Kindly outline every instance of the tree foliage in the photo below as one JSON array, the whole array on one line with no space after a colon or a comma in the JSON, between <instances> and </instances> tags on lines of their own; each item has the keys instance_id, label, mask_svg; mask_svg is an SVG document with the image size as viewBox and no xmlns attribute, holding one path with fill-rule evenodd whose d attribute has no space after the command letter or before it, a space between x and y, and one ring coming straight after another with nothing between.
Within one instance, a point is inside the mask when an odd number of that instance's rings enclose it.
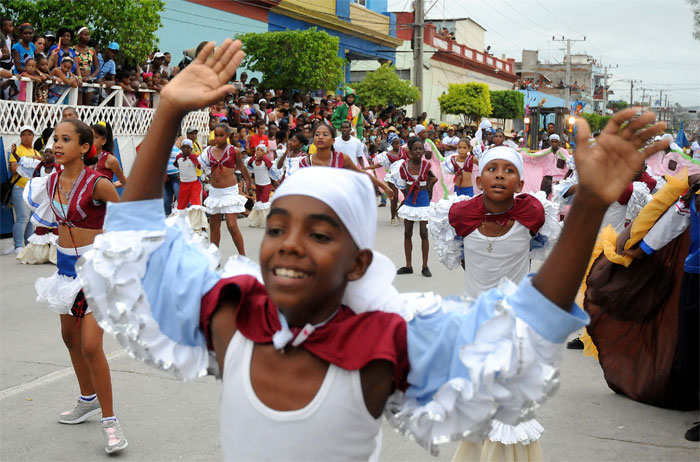
<instances>
[{"instance_id":1,"label":"tree foliage","mask_svg":"<svg viewBox=\"0 0 700 462\"><path fill-rule=\"evenodd\" d=\"M493 112L490 116L497 119L519 119L523 118L524 110L524 94L518 91L512 90L506 90L502 91L491 91L490 94L491 104L493 108Z\"/></svg>"},{"instance_id":2,"label":"tree foliage","mask_svg":"<svg viewBox=\"0 0 700 462\"><path fill-rule=\"evenodd\" d=\"M355 85L356 93L361 103L365 106L386 106L390 104L399 107L412 104L422 97L419 89L408 81L400 79L395 72L395 67L385 64L376 70L368 73L363 81Z\"/></svg>"},{"instance_id":3,"label":"tree foliage","mask_svg":"<svg viewBox=\"0 0 700 462\"><path fill-rule=\"evenodd\" d=\"M622 100L618 101L612 101L608 103L608 107L610 108L615 112L619 111L628 107L630 105L625 101Z\"/></svg>"},{"instance_id":4,"label":"tree foliage","mask_svg":"<svg viewBox=\"0 0 700 462\"><path fill-rule=\"evenodd\" d=\"M344 60L338 56L339 39L330 35L326 32L313 29L241 34L238 38L243 42L243 49L246 54L242 66L252 71L260 72L264 75L260 87L292 90L296 89L302 91L324 89L322 90L335 89L343 80L343 68Z\"/></svg>"},{"instance_id":5,"label":"tree foliage","mask_svg":"<svg viewBox=\"0 0 700 462\"><path fill-rule=\"evenodd\" d=\"M599 131L603 129L609 120L610 120L611 116L602 116L596 113L582 113L581 117L585 119L588 123L592 132Z\"/></svg>"},{"instance_id":6,"label":"tree foliage","mask_svg":"<svg viewBox=\"0 0 700 462\"><path fill-rule=\"evenodd\" d=\"M686 0L691 6L693 14L693 21L694 27L693 36L696 40L700 41L700 0Z\"/></svg>"},{"instance_id":7,"label":"tree foliage","mask_svg":"<svg viewBox=\"0 0 700 462\"><path fill-rule=\"evenodd\" d=\"M0 4L0 13L13 19L16 24L29 23L33 25L36 33L40 34L49 29L55 33L59 28L64 27L74 29L85 26L90 29L92 38L104 47L113 41L118 43L124 58L136 62L142 60L157 47L158 40L155 34L161 25L160 14L164 7L163 0L110 0L90 1L54 0L3 0Z\"/></svg>"},{"instance_id":8,"label":"tree foliage","mask_svg":"<svg viewBox=\"0 0 700 462\"><path fill-rule=\"evenodd\" d=\"M463 117L464 122L474 121L479 118L489 116L492 112L489 89L487 84L471 82L463 84L449 84L447 93L442 95L438 99L442 113L459 115Z\"/></svg>"}]
</instances>

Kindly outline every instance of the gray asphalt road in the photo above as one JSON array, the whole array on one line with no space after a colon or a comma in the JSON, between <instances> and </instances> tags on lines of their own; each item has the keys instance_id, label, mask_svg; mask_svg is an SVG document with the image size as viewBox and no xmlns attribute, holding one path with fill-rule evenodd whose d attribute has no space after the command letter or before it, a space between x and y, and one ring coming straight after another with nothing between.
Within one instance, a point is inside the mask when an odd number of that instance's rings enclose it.
<instances>
[{"instance_id":1,"label":"gray asphalt road","mask_svg":"<svg viewBox=\"0 0 700 462\"><path fill-rule=\"evenodd\" d=\"M35 303L34 279L54 272L52 266L23 266L9 256L1 256L0 265L0 461L104 460L99 419L93 418L79 426L57 424L57 415L72 406L78 392L66 349L60 337L58 316ZM598 363L576 351L567 351L561 369L561 388L556 395L541 407L537 417L546 430L541 440L546 460L553 461L697 461L700 457L699 445L684 440L683 435L694 421L700 420L698 413L670 411L641 404L614 394L607 388ZM220 386L213 378L205 378L192 383L182 383L159 371L136 362L124 354L114 339L105 337L105 350L110 358L116 410L129 441L129 446L118 458L125 461L219 460L218 406ZM461 273L447 270L431 257L431 267L434 277L429 279L419 275L399 276L395 282L400 291L434 291L441 294L461 293ZM435 460L413 442L399 436L384 425L381 461ZM403 264L403 228L389 226L388 209L380 209L380 223L376 248L391 257L399 267ZM240 221L249 255L255 260L263 230L250 228ZM438 460L451 460L456 444L444 445ZM222 249L226 257L235 250L230 238L224 233ZM420 267L418 253L414 251L414 265ZM3 240L1 248L11 245L9 240ZM420 247L416 231L415 248Z\"/></svg>"}]
</instances>

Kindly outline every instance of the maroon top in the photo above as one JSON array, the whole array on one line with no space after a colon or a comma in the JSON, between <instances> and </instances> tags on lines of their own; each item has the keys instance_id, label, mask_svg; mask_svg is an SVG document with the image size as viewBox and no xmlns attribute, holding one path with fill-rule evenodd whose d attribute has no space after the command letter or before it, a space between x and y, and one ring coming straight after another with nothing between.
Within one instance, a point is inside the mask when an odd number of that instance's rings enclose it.
<instances>
[{"instance_id":1,"label":"maroon top","mask_svg":"<svg viewBox=\"0 0 700 462\"><path fill-rule=\"evenodd\" d=\"M106 177L89 168L85 168L75 182L69 194L67 207L64 201L64 197L61 192L63 207L57 207L54 200L61 172L52 173L47 182L48 195L50 199L50 206L56 217L58 223L66 226L90 229L102 229L106 211L106 204L102 202L96 202L93 198L94 189L98 180Z\"/></svg>"}]
</instances>

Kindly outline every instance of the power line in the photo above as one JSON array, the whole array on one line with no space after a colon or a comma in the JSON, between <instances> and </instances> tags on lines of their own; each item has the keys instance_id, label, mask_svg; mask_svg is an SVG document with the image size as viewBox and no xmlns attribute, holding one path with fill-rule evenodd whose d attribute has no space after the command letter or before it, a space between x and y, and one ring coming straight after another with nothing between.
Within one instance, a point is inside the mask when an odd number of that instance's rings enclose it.
<instances>
[{"instance_id":1,"label":"power line","mask_svg":"<svg viewBox=\"0 0 700 462\"><path fill-rule=\"evenodd\" d=\"M167 7L163 9L170 11L183 14L190 16L193 16L215 21L232 24L249 27L258 28L262 28L267 29L267 27L259 26L231 21L197 14L183 11ZM165 18L168 19L174 20L171 18Z\"/></svg>"}]
</instances>

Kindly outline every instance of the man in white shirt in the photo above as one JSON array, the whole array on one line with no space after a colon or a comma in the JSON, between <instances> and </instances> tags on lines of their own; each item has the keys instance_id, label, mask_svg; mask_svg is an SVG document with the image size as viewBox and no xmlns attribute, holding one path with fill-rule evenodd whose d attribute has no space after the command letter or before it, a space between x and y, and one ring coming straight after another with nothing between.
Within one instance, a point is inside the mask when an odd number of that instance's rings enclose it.
<instances>
[{"instance_id":1,"label":"man in white shirt","mask_svg":"<svg viewBox=\"0 0 700 462\"><path fill-rule=\"evenodd\" d=\"M355 164L364 167L363 155L364 153L363 142L354 136L351 135L351 124L347 121L341 123L341 136L335 138L334 149L339 152L346 154L352 159Z\"/></svg>"},{"instance_id":2,"label":"man in white shirt","mask_svg":"<svg viewBox=\"0 0 700 462\"><path fill-rule=\"evenodd\" d=\"M450 126L447 131L448 136L443 138L442 143L445 149L444 158L454 154L457 154L457 151L460 138L455 135L455 130L453 126Z\"/></svg>"}]
</instances>

